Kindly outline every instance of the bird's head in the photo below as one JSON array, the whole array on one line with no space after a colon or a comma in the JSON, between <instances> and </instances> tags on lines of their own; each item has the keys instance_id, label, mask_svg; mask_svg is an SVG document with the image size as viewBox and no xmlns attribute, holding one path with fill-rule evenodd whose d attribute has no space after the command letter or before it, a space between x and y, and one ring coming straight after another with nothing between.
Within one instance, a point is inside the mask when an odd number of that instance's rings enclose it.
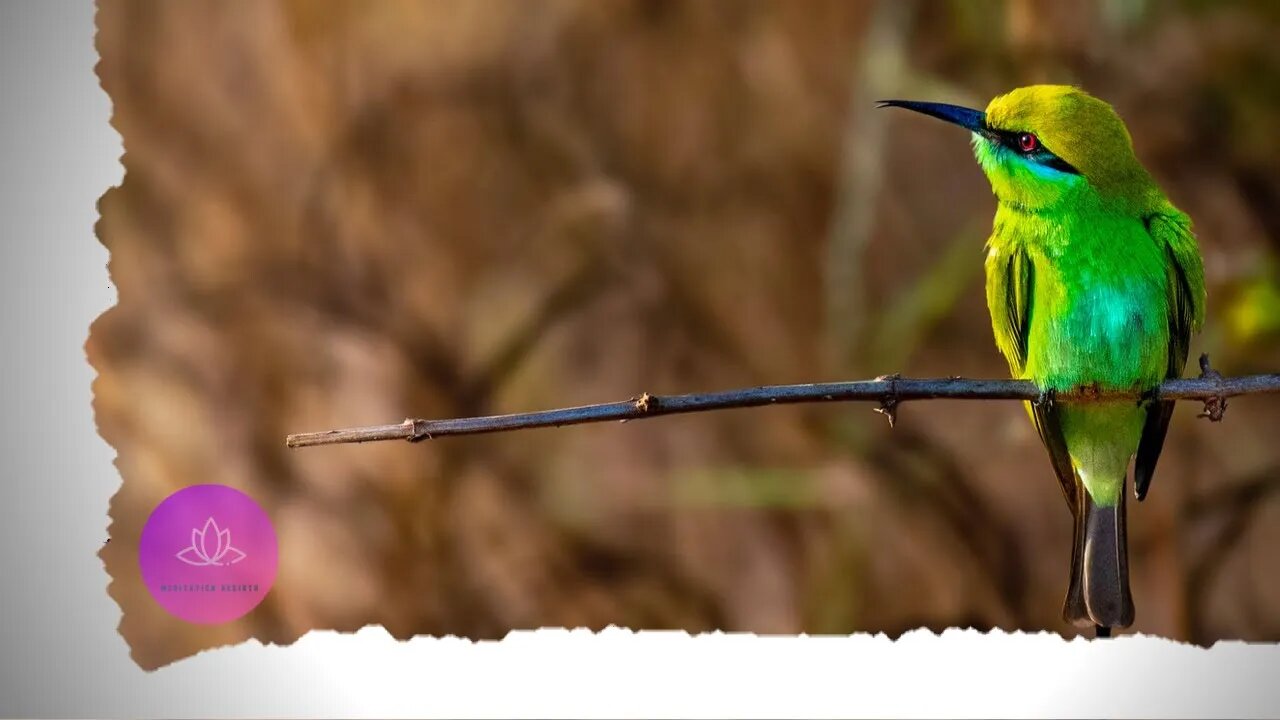
<instances>
[{"instance_id":1,"label":"bird's head","mask_svg":"<svg viewBox=\"0 0 1280 720\"><path fill-rule=\"evenodd\" d=\"M984 111L940 103L897 100L882 101L880 107L902 107L955 124L972 131L975 154L999 201L1018 208L1033 211L1048 209L1088 192L1103 200L1139 207L1152 200L1153 182L1134 154L1131 138L1122 120L1110 105L1077 88L1063 85L1038 85L1019 88L992 100Z\"/></svg>"}]
</instances>

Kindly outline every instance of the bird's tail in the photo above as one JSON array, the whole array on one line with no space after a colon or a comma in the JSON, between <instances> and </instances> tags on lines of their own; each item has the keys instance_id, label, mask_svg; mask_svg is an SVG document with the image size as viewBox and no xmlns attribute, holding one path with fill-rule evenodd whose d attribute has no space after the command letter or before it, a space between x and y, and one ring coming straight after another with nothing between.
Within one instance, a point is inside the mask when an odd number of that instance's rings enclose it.
<instances>
[{"instance_id":1,"label":"bird's tail","mask_svg":"<svg viewBox=\"0 0 1280 720\"><path fill-rule=\"evenodd\" d=\"M1119 500L1114 506L1104 507L1097 505L1082 483L1077 478L1073 553L1071 567L1071 578L1063 610L1064 619L1075 626L1088 627L1123 628L1133 624L1134 610L1128 577L1125 490L1123 481Z\"/></svg>"}]
</instances>

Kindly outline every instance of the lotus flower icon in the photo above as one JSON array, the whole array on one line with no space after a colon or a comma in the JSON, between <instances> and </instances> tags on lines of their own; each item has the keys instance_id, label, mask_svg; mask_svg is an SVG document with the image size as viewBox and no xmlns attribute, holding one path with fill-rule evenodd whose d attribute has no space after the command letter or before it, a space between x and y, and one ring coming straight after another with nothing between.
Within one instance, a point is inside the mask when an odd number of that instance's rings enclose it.
<instances>
[{"instance_id":1,"label":"lotus flower icon","mask_svg":"<svg viewBox=\"0 0 1280 720\"><path fill-rule=\"evenodd\" d=\"M244 559L245 553L231 545L230 529L220 529L214 518L210 517L201 529L192 529L190 546L177 553L176 558L192 566L222 566L234 564Z\"/></svg>"}]
</instances>

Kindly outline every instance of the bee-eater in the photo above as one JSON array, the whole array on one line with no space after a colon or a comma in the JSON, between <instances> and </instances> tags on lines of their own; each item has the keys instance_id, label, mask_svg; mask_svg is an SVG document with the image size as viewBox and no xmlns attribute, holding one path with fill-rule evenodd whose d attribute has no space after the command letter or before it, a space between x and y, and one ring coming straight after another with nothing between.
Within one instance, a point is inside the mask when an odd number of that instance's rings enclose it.
<instances>
[{"instance_id":1,"label":"bee-eater","mask_svg":"<svg viewBox=\"0 0 1280 720\"><path fill-rule=\"evenodd\" d=\"M1033 381L1044 392L1040 401L1027 403L1027 410L1046 449L1075 522L1071 572L1062 617L1072 625L1097 628L1100 637L1133 623L1134 609L1128 581L1125 490L1129 462L1134 456L1134 493L1141 501L1148 491L1174 408L1174 401L1153 401L1151 392L1166 378L1180 377L1187 360L1190 337L1204 322L1205 294L1203 264L1188 216L1173 206L1136 157L1128 129L1110 105L1072 86L1040 85L1016 89L991 101L984 111L938 103L893 100L880 104L913 110L969 129L977 160L998 202L991 235L986 246L986 294L995 340L1014 377ZM1143 393L1144 401L1053 402L1053 395L1084 387Z\"/></svg>"}]
</instances>

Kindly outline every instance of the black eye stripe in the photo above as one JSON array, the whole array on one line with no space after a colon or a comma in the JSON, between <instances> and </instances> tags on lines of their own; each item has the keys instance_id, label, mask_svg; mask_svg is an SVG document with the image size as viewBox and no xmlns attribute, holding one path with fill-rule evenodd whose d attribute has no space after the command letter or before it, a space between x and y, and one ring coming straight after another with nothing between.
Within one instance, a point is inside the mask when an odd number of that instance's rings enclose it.
<instances>
[{"instance_id":1,"label":"black eye stripe","mask_svg":"<svg viewBox=\"0 0 1280 720\"><path fill-rule=\"evenodd\" d=\"M1025 134L1031 134L1020 131L1015 132L1011 131L994 131L1002 145L1024 154L1033 154L1045 152L1043 145L1037 136L1036 148L1029 153L1023 153L1020 146L1020 137Z\"/></svg>"},{"instance_id":2,"label":"black eye stripe","mask_svg":"<svg viewBox=\"0 0 1280 720\"><path fill-rule=\"evenodd\" d=\"M1079 175L1080 173L1077 169L1065 161L1049 152L1046 159L1036 161L1046 166L1062 172Z\"/></svg>"},{"instance_id":3,"label":"black eye stripe","mask_svg":"<svg viewBox=\"0 0 1280 720\"><path fill-rule=\"evenodd\" d=\"M988 133L1002 145L1019 154L1037 163L1061 172L1080 175L1079 170L1057 156L1045 147L1037 134L1036 149L1025 153L1020 146L1019 137L1024 134L1029 134L1024 131L1011 131L992 129L988 128Z\"/></svg>"}]
</instances>

